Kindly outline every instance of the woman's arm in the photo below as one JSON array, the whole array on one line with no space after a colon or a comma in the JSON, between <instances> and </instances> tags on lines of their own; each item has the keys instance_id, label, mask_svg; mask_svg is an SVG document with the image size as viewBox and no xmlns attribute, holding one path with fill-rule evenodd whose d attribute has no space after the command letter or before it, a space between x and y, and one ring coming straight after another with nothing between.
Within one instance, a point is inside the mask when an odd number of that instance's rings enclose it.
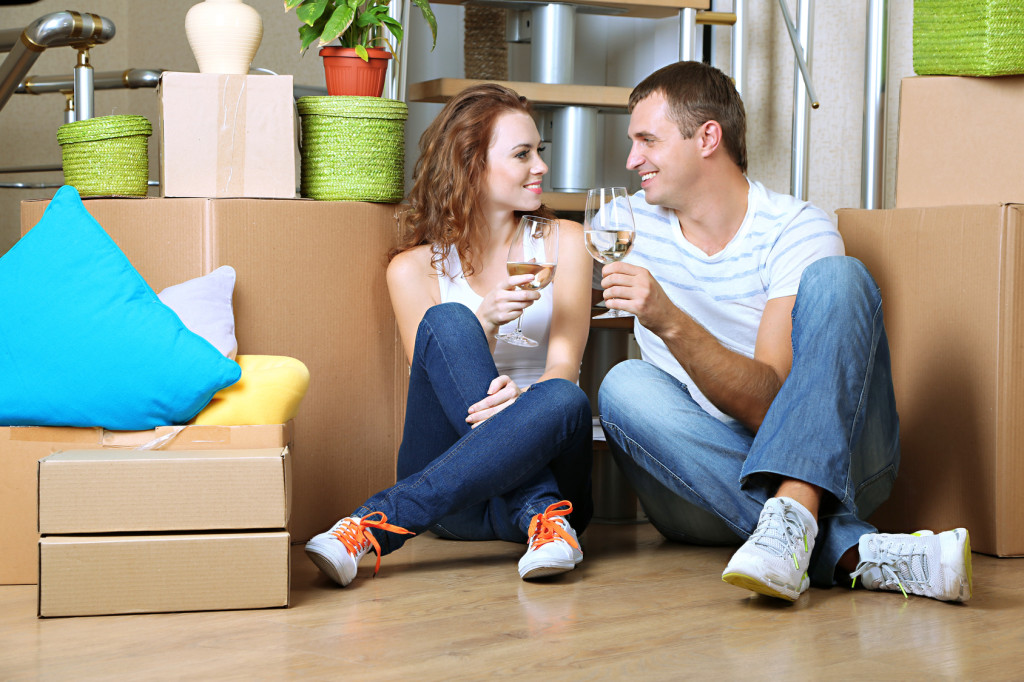
<instances>
[{"instance_id":1,"label":"woman's arm","mask_svg":"<svg viewBox=\"0 0 1024 682\"><path fill-rule=\"evenodd\" d=\"M582 226L576 222L559 220L559 261L554 283L553 312L545 370L539 381L555 378L561 378L574 382L578 381L581 362L590 327L590 308L593 261L584 246Z\"/></svg>"},{"instance_id":2,"label":"woman's arm","mask_svg":"<svg viewBox=\"0 0 1024 682\"><path fill-rule=\"evenodd\" d=\"M388 266L386 276L390 296L399 331L408 362L412 362L417 330L420 322L429 308L440 303L440 291L437 277L431 263L432 252L430 246L422 245L401 253L395 257Z\"/></svg>"}]
</instances>

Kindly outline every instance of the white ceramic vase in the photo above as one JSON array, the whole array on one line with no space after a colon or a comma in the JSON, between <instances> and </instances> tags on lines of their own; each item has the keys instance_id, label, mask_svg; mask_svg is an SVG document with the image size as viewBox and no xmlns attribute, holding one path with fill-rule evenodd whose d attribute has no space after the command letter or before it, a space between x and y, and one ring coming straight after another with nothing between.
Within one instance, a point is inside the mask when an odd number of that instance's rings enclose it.
<instances>
[{"instance_id":1,"label":"white ceramic vase","mask_svg":"<svg viewBox=\"0 0 1024 682\"><path fill-rule=\"evenodd\" d=\"M258 12L240 0L205 0L191 7L187 13L185 23L186 34L201 73L238 74L247 74L262 37L262 21Z\"/></svg>"}]
</instances>

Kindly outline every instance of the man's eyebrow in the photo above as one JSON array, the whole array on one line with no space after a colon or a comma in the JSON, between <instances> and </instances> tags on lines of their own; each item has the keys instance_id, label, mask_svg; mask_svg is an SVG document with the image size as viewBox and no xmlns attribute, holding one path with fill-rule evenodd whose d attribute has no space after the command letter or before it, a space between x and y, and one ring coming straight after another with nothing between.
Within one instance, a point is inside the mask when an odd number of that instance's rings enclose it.
<instances>
[{"instance_id":1,"label":"man's eyebrow","mask_svg":"<svg viewBox=\"0 0 1024 682\"><path fill-rule=\"evenodd\" d=\"M651 132L641 130L634 133L629 133L627 130L627 138L631 139L636 138L642 138L646 137L653 138L657 139L657 135Z\"/></svg>"}]
</instances>

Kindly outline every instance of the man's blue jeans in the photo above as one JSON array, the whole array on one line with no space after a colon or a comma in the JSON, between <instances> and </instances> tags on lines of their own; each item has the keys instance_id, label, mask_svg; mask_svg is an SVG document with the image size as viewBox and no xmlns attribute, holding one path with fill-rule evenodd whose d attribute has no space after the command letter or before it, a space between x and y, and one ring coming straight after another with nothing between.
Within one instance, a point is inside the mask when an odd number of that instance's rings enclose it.
<instances>
[{"instance_id":1,"label":"man's blue jeans","mask_svg":"<svg viewBox=\"0 0 1024 682\"><path fill-rule=\"evenodd\" d=\"M526 541L531 518L559 500L569 499L575 507L570 520L577 532L583 532L591 517L592 416L587 395L574 383L558 378L533 384L515 403L473 428L465 421L469 406L484 398L490 383L498 374L482 328L474 314L462 304L446 303L429 308L419 326L414 349L402 443L398 452L397 484L370 497L353 515L360 517L375 511L383 512L390 522L417 534L428 529L449 539ZM398 549L408 537L373 529L384 555Z\"/></svg>"},{"instance_id":2,"label":"man's blue jeans","mask_svg":"<svg viewBox=\"0 0 1024 682\"><path fill-rule=\"evenodd\" d=\"M814 262L804 271L792 315L793 367L755 436L742 427L729 428L698 406L683 383L647 362L632 360L615 366L606 377L598 393L602 421L614 457L634 486L653 524L668 538L698 544L737 543L753 532L765 500L773 496L783 478L799 479L826 490L819 513L819 530L808 573L814 585L832 586L838 559L865 534L876 530L864 520L889 496L899 464L899 427L892 386L889 354L878 287L862 264L849 257L831 257Z\"/></svg>"}]
</instances>

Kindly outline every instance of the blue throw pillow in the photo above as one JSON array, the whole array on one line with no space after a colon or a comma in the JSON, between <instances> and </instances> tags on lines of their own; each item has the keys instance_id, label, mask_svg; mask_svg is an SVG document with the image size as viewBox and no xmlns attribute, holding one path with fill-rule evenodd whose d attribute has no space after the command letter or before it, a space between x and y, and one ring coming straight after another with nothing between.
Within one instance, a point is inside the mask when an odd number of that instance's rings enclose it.
<instances>
[{"instance_id":1,"label":"blue throw pillow","mask_svg":"<svg viewBox=\"0 0 1024 682\"><path fill-rule=\"evenodd\" d=\"M163 304L117 246L84 207L75 189L66 185L57 192L38 224L0 259L0 425L98 426L116 430L146 430L162 425L186 423L206 405L217 391L238 381L241 368L204 339L187 329L172 309Z\"/></svg>"}]
</instances>

